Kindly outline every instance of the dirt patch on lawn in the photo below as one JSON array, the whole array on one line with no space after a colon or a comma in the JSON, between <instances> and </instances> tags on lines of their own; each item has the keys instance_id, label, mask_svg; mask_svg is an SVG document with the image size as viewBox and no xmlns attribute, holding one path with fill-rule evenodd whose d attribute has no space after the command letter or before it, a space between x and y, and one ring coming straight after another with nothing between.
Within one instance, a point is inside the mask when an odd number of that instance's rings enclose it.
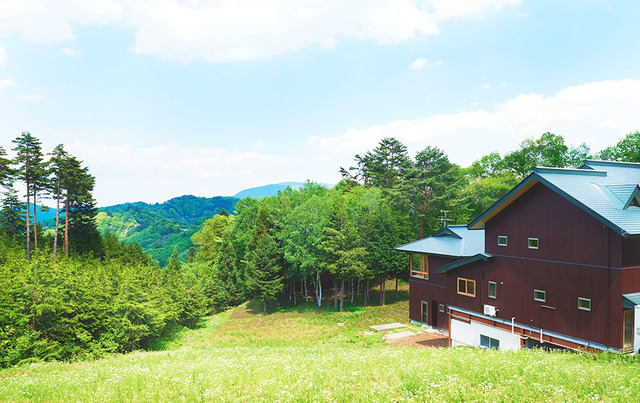
<instances>
[{"instance_id":1,"label":"dirt patch on lawn","mask_svg":"<svg viewBox=\"0 0 640 403\"><path fill-rule=\"evenodd\" d=\"M448 347L449 343L447 336L439 333L425 332L421 332L414 336L406 337L394 340L389 340L389 344L398 346L418 348L431 347Z\"/></svg>"}]
</instances>

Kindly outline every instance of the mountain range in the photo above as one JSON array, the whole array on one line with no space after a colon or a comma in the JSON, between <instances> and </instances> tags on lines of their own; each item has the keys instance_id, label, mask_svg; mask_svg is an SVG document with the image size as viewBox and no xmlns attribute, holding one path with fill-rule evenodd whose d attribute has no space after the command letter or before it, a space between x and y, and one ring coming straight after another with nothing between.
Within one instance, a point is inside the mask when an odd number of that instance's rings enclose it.
<instances>
[{"instance_id":1,"label":"mountain range","mask_svg":"<svg viewBox=\"0 0 640 403\"><path fill-rule=\"evenodd\" d=\"M196 232L200 231L204 222L223 210L230 214L235 214L235 205L240 199L248 197L259 198L272 196L287 188L298 189L305 185L301 182L285 182L245 189L232 196L200 197L189 195L180 196L161 203L130 202L99 208L96 217L97 227L101 233L111 232L119 239L126 242L136 242L163 267L175 249L181 256L185 256L193 245L190 238ZM55 225L55 209L41 207L37 213L37 220L46 229L52 229Z\"/></svg>"},{"instance_id":2,"label":"mountain range","mask_svg":"<svg viewBox=\"0 0 640 403\"><path fill-rule=\"evenodd\" d=\"M149 204L142 202L126 203L99 208L96 218L98 229L103 233L109 231L125 242L136 242L160 264L164 266L175 248L181 256L185 256L193 245L190 238L196 232L200 231L204 222L223 210L231 214L235 214L235 205L241 198L250 197L258 198L271 196L288 187L295 189L302 187L305 183L297 182L285 182L246 189L233 196L219 196L210 198L187 195L174 198L162 203Z\"/></svg>"}]
</instances>

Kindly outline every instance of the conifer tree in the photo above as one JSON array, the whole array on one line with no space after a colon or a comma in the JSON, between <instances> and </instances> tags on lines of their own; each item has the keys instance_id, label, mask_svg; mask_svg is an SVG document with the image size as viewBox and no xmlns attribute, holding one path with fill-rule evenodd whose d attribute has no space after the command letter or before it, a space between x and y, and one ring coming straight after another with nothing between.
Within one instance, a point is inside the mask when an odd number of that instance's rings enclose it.
<instances>
[{"instance_id":1,"label":"conifer tree","mask_svg":"<svg viewBox=\"0 0 640 403\"><path fill-rule=\"evenodd\" d=\"M92 194L96 179L88 171L88 167L82 167L81 162L73 156L69 156L64 160L61 186L64 191L65 201L65 240L64 245L65 253L68 257L71 242L75 250L80 253L92 252L97 255L102 255L101 238L94 219L97 209Z\"/></svg>"},{"instance_id":2,"label":"conifer tree","mask_svg":"<svg viewBox=\"0 0 640 403\"><path fill-rule=\"evenodd\" d=\"M10 186L3 194L4 197L0 209L0 227L5 234L10 236L14 235L25 234L25 213L24 215L25 206L23 202L21 202L18 196L18 192Z\"/></svg>"},{"instance_id":3,"label":"conifer tree","mask_svg":"<svg viewBox=\"0 0 640 403\"><path fill-rule=\"evenodd\" d=\"M39 175L42 175L42 161L41 144L39 140L34 137L28 132L24 131L22 135L11 141L17 146L13 149L17 154L13 162L17 167L16 171L19 178L24 182L26 189L27 202L26 217L26 249L27 261L31 259L30 214L30 204L32 191L36 189L34 184L42 183ZM34 218L34 231L36 228L35 216Z\"/></svg>"},{"instance_id":4,"label":"conifer tree","mask_svg":"<svg viewBox=\"0 0 640 403\"><path fill-rule=\"evenodd\" d=\"M263 301L263 309L265 313L269 302L275 299L283 290L283 279L281 267L282 260L282 255L274 238L271 234L273 227L267 205L263 202L260 206L254 229L252 238L249 249L249 258L247 264L247 287L252 297L257 297Z\"/></svg>"},{"instance_id":5,"label":"conifer tree","mask_svg":"<svg viewBox=\"0 0 640 403\"><path fill-rule=\"evenodd\" d=\"M66 161L69 156L65 150L62 143L55 148L51 154L51 158L49 162L51 170L53 174L54 182L51 187L55 189L56 207L56 218L54 232L54 237L53 258L55 259L57 250L58 240L58 235L60 215L60 202L62 195L62 185L63 173L66 173L64 169Z\"/></svg>"}]
</instances>

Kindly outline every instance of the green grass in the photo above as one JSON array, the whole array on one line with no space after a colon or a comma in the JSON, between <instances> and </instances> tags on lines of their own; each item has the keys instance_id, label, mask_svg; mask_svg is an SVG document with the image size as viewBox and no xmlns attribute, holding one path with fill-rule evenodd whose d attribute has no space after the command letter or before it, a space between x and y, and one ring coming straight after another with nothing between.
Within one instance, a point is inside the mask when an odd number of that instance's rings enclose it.
<instances>
[{"instance_id":1,"label":"green grass","mask_svg":"<svg viewBox=\"0 0 640 403\"><path fill-rule=\"evenodd\" d=\"M266 314L259 312L259 306L244 306L206 318L193 330L178 330L172 339L160 341L156 347L165 350L117 355L91 362L29 364L0 371L0 400L5 401L228 401L316 401L320 402L419 401L637 401L640 394L640 362L633 357L609 354L549 353L529 350L503 352L462 347L446 349L421 349L392 347L383 342L380 334L369 335L365 332L369 325L392 322L406 322L408 303L404 300L381 307L349 307L346 313L337 313L326 307L319 308L310 303L285 307Z\"/></svg>"}]
</instances>

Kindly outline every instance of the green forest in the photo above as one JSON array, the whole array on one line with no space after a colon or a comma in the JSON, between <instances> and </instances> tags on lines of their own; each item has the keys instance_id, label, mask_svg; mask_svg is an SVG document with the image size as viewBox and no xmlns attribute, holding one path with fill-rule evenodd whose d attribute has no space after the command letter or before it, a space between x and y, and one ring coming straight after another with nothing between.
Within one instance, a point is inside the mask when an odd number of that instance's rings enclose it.
<instances>
[{"instance_id":1,"label":"green forest","mask_svg":"<svg viewBox=\"0 0 640 403\"><path fill-rule=\"evenodd\" d=\"M0 146L0 184L3 190L0 212L0 346L0 368L31 361L85 359L109 353L154 348L155 340L183 327L194 328L201 317L250 300L259 301L263 311L302 301L314 301L319 305L331 303L337 312L356 297L364 304L385 304L388 298L396 298L396 290L385 290L386 280L408 276L408 257L391 248L433 234L444 223L466 223L487 208L532 171L533 166L579 167L585 157L640 163L640 132L629 133L612 146L592 156L587 145L567 145L562 137L549 132L521 143L519 148L503 156L493 153L483 156L466 169L454 164L443 150L429 146L412 156L398 139L384 138L373 149L355 157L353 166L340 168L342 180L331 189L312 182L297 190L287 189L272 197L240 199L233 208L210 209L211 217L202 222L197 210L164 213L186 244L194 244L182 258L176 245L164 266L148 255L133 236L126 242L118 238L136 232L129 211L147 212L150 218L144 240L161 250L166 229L155 229L154 212L134 204L98 213L92 193L96 181L86 166L60 145L45 154L38 139L25 131L6 147ZM47 197L55 206L55 220L48 230L37 224L40 202ZM118 217L103 234L99 228L106 217ZM376 284L381 288L374 302L368 293Z\"/></svg>"}]
</instances>

